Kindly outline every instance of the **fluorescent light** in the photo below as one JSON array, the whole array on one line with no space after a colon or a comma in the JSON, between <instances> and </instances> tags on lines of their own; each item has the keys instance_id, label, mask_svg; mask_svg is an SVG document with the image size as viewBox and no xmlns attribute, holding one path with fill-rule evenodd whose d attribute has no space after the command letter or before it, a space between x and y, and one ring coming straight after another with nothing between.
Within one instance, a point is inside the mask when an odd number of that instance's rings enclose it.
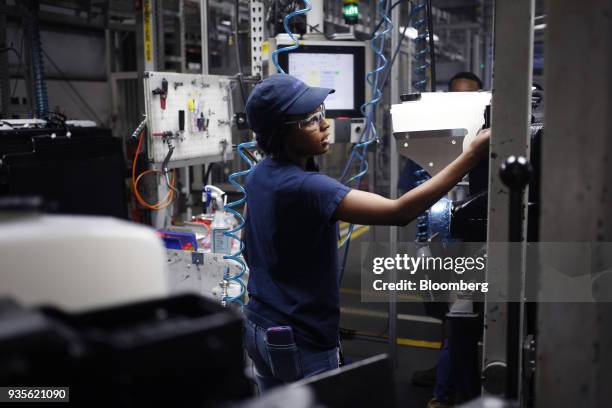
<instances>
[{"instance_id":1,"label":"fluorescent light","mask_svg":"<svg viewBox=\"0 0 612 408\"><path fill-rule=\"evenodd\" d=\"M544 24L539 24L534 26L534 30L543 30L546 26L545 22Z\"/></svg>"}]
</instances>

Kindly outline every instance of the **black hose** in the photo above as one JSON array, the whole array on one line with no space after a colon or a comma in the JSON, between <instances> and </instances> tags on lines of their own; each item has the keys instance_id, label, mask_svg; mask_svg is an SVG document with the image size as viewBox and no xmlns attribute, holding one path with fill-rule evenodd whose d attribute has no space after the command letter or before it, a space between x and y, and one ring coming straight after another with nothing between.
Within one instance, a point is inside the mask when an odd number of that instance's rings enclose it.
<instances>
[{"instance_id":1,"label":"black hose","mask_svg":"<svg viewBox=\"0 0 612 408\"><path fill-rule=\"evenodd\" d=\"M430 59L431 81L431 91L434 92L436 91L436 69L435 58L434 37L432 11L432 0L427 0L427 17L428 31L429 43Z\"/></svg>"},{"instance_id":2,"label":"black hose","mask_svg":"<svg viewBox=\"0 0 612 408\"><path fill-rule=\"evenodd\" d=\"M405 34L409 26L410 20L409 20L403 30L400 39L392 57L389 64L389 68L386 70L384 79L382 82L382 88L383 90L386 85L391 71L391 67L392 67L399 52L401 48L401 45L405 37Z\"/></svg>"},{"instance_id":3,"label":"black hose","mask_svg":"<svg viewBox=\"0 0 612 408\"><path fill-rule=\"evenodd\" d=\"M384 21L384 18L381 18L379 22L373 31L371 35L370 39L373 39L376 33ZM409 3L412 1L410 0L397 0L389 9L387 13L387 14L390 13L391 10L400 4L405 1Z\"/></svg>"},{"instance_id":4,"label":"black hose","mask_svg":"<svg viewBox=\"0 0 612 408\"><path fill-rule=\"evenodd\" d=\"M204 185L211 184L213 184L208 181L213 166L217 166L221 168L222 170L222 166L219 163L215 162L211 162L206 168L206 170L203 177L203 183Z\"/></svg>"}]
</instances>

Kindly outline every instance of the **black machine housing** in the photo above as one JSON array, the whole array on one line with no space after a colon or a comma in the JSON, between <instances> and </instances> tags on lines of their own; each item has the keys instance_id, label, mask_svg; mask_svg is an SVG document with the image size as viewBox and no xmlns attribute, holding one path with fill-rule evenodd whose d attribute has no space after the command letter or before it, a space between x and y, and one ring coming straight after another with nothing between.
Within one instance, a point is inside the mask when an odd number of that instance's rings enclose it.
<instances>
[{"instance_id":1,"label":"black machine housing","mask_svg":"<svg viewBox=\"0 0 612 408\"><path fill-rule=\"evenodd\" d=\"M98 127L77 127L63 126L59 128L50 126L0 130L0 198L8 196L14 197L35 196L43 198L46 212L68 214L107 215L127 219L127 194L125 181L126 171L122 140L113 136L109 129Z\"/></svg>"}]
</instances>

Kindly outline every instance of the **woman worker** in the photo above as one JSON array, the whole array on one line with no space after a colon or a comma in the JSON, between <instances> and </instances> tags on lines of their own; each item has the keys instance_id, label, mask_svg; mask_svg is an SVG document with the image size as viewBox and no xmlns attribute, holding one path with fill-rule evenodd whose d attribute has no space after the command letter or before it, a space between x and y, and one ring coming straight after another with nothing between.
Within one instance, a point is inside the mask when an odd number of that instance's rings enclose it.
<instances>
[{"instance_id":1,"label":"woman worker","mask_svg":"<svg viewBox=\"0 0 612 408\"><path fill-rule=\"evenodd\" d=\"M310 87L291 75L277 74L269 77L256 85L246 104L246 112L249 125L255 133L258 145L268 156L257 164L246 180L247 208L245 239L246 257L250 272L248 287L250 301L245 307L245 346L255 368L255 375L260 391L301 378L310 376L339 367L338 336L340 311L339 300L338 235L337 224L338 220L363 225L393 225L404 226L442 197L474 166L487 154L490 132L482 130L469 148L430 180L396 199L388 199L372 193L349 188L336 180L311 170L309 164L314 156L322 155L329 150L329 125L325 119L324 101L333 89Z\"/></svg>"}]
</instances>

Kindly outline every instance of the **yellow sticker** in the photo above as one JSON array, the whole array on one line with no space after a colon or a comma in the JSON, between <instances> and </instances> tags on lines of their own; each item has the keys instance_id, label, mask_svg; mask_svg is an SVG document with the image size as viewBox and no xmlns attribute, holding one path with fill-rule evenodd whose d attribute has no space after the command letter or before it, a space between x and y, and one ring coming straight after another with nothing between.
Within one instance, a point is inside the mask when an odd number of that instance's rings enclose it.
<instances>
[{"instance_id":1,"label":"yellow sticker","mask_svg":"<svg viewBox=\"0 0 612 408\"><path fill-rule=\"evenodd\" d=\"M262 54L265 55L269 54L269 43L270 42L266 41L262 43Z\"/></svg>"},{"instance_id":2,"label":"yellow sticker","mask_svg":"<svg viewBox=\"0 0 612 408\"><path fill-rule=\"evenodd\" d=\"M153 52L152 47L151 19L151 4L150 0L145 0L143 3L144 28L144 38L145 58L147 62L151 62L153 58L152 56Z\"/></svg>"}]
</instances>

